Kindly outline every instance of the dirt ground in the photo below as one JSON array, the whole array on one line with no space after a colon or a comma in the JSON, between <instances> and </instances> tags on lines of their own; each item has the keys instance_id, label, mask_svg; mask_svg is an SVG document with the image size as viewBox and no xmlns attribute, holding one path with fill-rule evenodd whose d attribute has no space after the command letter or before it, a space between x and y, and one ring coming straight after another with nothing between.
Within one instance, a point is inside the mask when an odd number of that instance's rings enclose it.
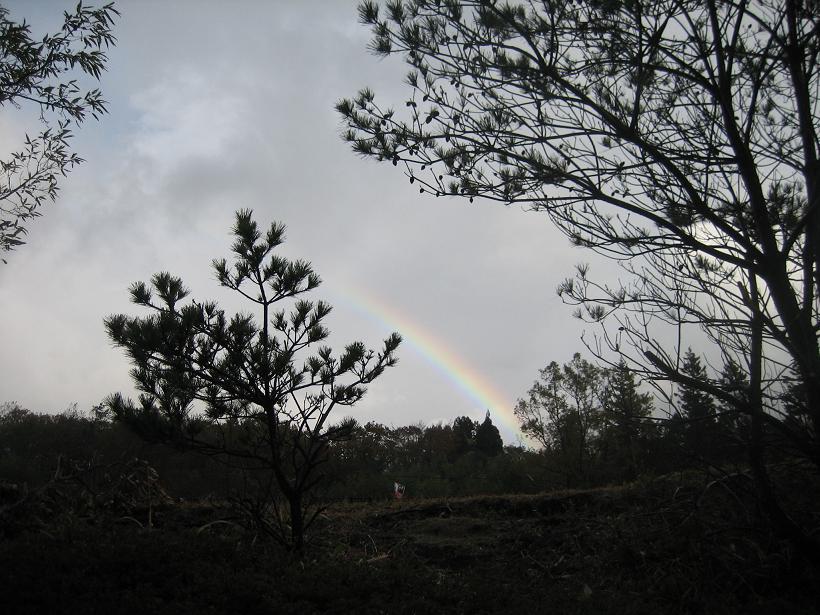
<instances>
[{"instance_id":1,"label":"dirt ground","mask_svg":"<svg viewBox=\"0 0 820 615\"><path fill-rule=\"evenodd\" d=\"M0 541L0 613L23 613L653 613L816 613L820 574L797 557L790 545L768 531L750 496L731 484L664 479L626 487L525 496L483 497L335 505L318 518L303 556L290 554L237 525L230 507L208 503L169 504L152 510L149 528L147 510L105 521L84 519L54 521L53 527L26 530Z\"/></svg>"}]
</instances>

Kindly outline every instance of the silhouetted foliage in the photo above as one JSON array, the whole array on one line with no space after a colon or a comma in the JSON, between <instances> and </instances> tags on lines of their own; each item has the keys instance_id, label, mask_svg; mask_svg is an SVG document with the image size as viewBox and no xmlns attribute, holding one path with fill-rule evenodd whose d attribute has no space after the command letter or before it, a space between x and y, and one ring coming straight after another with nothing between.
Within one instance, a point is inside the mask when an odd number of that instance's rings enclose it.
<instances>
[{"instance_id":1,"label":"silhouetted foliage","mask_svg":"<svg viewBox=\"0 0 820 615\"><path fill-rule=\"evenodd\" d=\"M458 456L462 455L471 450L474 444L476 425L474 421L468 417L464 416L460 416L455 419L452 426L453 436L455 440L455 454Z\"/></svg>"},{"instance_id":2,"label":"silhouetted foliage","mask_svg":"<svg viewBox=\"0 0 820 615\"><path fill-rule=\"evenodd\" d=\"M26 102L38 106L44 130L34 137L27 135L22 149L10 154L7 160L0 161L0 254L24 243L27 221L41 214L40 207L47 200L55 201L59 179L83 160L69 148L72 123L79 125L90 115L96 119L106 112L106 104L99 89L84 90L76 79L68 79L66 74L77 68L85 75L98 80L107 62L105 50L116 42L112 32L115 16L119 14L112 3L96 8L85 6L80 1L72 13L64 12L64 22L59 32L34 40L29 23L10 20L8 8L0 6L0 107L19 107Z\"/></svg>"},{"instance_id":3,"label":"silhouetted foliage","mask_svg":"<svg viewBox=\"0 0 820 615\"><path fill-rule=\"evenodd\" d=\"M737 410L737 405L721 403L718 410L718 424L720 428L718 435L720 439L719 446L722 450L724 460L745 460L750 437L750 421L748 415ZM721 376L721 387L732 395L739 398L742 403L748 403L749 378L747 373L733 361L729 361L724 366Z\"/></svg>"},{"instance_id":4,"label":"silhouetted foliage","mask_svg":"<svg viewBox=\"0 0 820 615\"><path fill-rule=\"evenodd\" d=\"M771 492L762 459L767 441L763 431L776 431L784 445L812 464L820 467L820 307L820 129L817 115L820 72L820 16L814 3L800 0L613 2L592 1L392 0L383 4L368 0L359 5L360 20L372 29L371 51L381 56L400 54L412 68L405 79L411 91L398 110L381 104L369 88L336 105L348 128L345 137L357 154L398 165L420 192L520 203L546 214L572 241L618 261L628 274L625 283L596 283L584 265L558 288L563 300L579 306L577 316L601 325L601 337L589 345L601 356L609 348L650 382L670 381L705 393L749 419L749 445L761 498L772 520L805 552L820 562L820 544L790 521ZM742 366L749 374L744 396L727 388L721 377L692 378L680 360L695 326L712 346L705 355ZM786 414L782 401L788 383L799 383L805 401L801 422ZM669 326L677 330L679 343L663 344Z\"/></svg>"},{"instance_id":5,"label":"silhouetted foliage","mask_svg":"<svg viewBox=\"0 0 820 615\"><path fill-rule=\"evenodd\" d=\"M529 391L527 399L519 399L514 412L521 422L522 432L531 437L558 459L555 470L564 474L567 487L589 482L590 465L594 450L593 442L602 427L606 372L583 359L577 352L571 361L561 367L554 361L540 371L540 377Z\"/></svg>"},{"instance_id":6,"label":"silhouetted foliage","mask_svg":"<svg viewBox=\"0 0 820 615\"><path fill-rule=\"evenodd\" d=\"M701 459L714 459L717 432L715 428L716 423L714 399L710 394L697 387L697 384L681 385L677 394L679 403L678 407L679 423L683 429L682 443L689 453ZM689 348L685 354L681 371L688 376L695 382L700 382L708 380L708 376L700 358Z\"/></svg>"},{"instance_id":7,"label":"silhouetted foliage","mask_svg":"<svg viewBox=\"0 0 820 615\"><path fill-rule=\"evenodd\" d=\"M297 356L321 343L330 334L323 324L332 307L298 298L321 284L308 262L287 260L273 252L284 240L284 225L274 223L263 234L248 210L237 212L233 233L234 263L216 259L212 264L220 285L240 294L258 311L257 318L245 312L229 317L213 302L184 301L189 293L180 279L168 273L155 274L150 285L138 281L131 288L132 302L152 312L143 318L115 314L104 321L110 339L125 350L135 367L131 373L141 394L137 404L115 393L106 402L115 416L146 439L229 459L251 472L260 491L245 504L261 530L297 550L303 547L304 533L319 511L308 498L321 477L317 470L325 460L330 443L350 437L353 421L330 424L330 415L336 408L353 406L365 394L366 386L396 362L394 353L401 340L397 333L389 336L378 355L359 342L350 343L338 357L325 345L297 364ZM290 313L276 307L295 298Z\"/></svg>"},{"instance_id":8,"label":"silhouetted foliage","mask_svg":"<svg viewBox=\"0 0 820 615\"><path fill-rule=\"evenodd\" d=\"M489 411L487 411L484 421L476 428L475 435L475 446L478 451L490 457L494 457L500 454L503 449L503 441L497 428L492 422Z\"/></svg>"},{"instance_id":9,"label":"silhouetted foliage","mask_svg":"<svg viewBox=\"0 0 820 615\"><path fill-rule=\"evenodd\" d=\"M609 371L603 408L604 414L604 425L601 436L602 441L600 445L606 465L617 471L616 477L622 480L633 480L651 468L650 445L659 438L655 425L651 418L653 407L652 395L639 391L634 375L629 369L625 362L621 362Z\"/></svg>"}]
</instances>

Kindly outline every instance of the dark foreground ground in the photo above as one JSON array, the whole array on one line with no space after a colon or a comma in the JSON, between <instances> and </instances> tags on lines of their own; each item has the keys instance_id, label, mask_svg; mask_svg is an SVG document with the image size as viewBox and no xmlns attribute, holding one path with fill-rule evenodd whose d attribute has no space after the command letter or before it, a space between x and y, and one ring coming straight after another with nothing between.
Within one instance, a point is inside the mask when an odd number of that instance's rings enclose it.
<instances>
[{"instance_id":1,"label":"dark foreground ground","mask_svg":"<svg viewBox=\"0 0 820 615\"><path fill-rule=\"evenodd\" d=\"M211 523L232 514L225 508L207 504L170 505L154 510L150 530L144 510L130 518L56 518L48 525L7 534L0 544L0 614L233 613L601 613L817 613L820 603L820 573L800 561L789 546L771 534L758 519L753 502L727 481L679 483L669 478L623 488L538 495L337 505L320 518L304 556L299 559L227 522ZM804 507L805 515L818 515L817 507Z\"/></svg>"}]
</instances>

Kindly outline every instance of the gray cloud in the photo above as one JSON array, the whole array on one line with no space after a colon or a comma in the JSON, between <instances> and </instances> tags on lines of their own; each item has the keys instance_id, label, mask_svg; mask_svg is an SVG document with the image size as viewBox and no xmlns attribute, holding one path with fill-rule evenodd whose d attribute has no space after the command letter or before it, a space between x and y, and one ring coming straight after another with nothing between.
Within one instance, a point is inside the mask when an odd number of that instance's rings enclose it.
<instances>
[{"instance_id":1,"label":"gray cloud","mask_svg":"<svg viewBox=\"0 0 820 615\"><path fill-rule=\"evenodd\" d=\"M336 343L362 338L376 346L388 327L376 314L356 307L357 292L378 298L471 368L481 382L504 395L507 413L548 360L566 361L579 346L581 327L553 292L556 286L587 253L576 250L541 216L502 206L420 196L397 169L358 160L341 140L334 102L368 84L382 97L400 102L404 69L399 63L379 61L366 52L367 31L356 23L355 2L123 3L116 48L102 86L111 104L111 115L78 131L74 145L88 161L65 180L59 201L32 227L29 241L0 272L0 400L15 400L35 410L57 411L75 401L85 408L115 390L131 391L126 359L105 339L101 319L109 313L132 310L125 291L130 283L165 269L179 273L198 297L224 298L234 309L242 306L216 287L209 269L210 258L228 255L228 231L235 208L253 207L261 223L282 220L289 226L285 254L309 259L326 282L316 294L336 304L330 323ZM364 402L352 412L358 418L396 424L483 415L485 407L456 386L454 378L407 343L400 351L400 365L374 384ZM12 4L13 14L41 20L71 4L56 1L38 4L33 14L25 3ZM514 441L514 432L505 428L505 439Z\"/></svg>"}]
</instances>

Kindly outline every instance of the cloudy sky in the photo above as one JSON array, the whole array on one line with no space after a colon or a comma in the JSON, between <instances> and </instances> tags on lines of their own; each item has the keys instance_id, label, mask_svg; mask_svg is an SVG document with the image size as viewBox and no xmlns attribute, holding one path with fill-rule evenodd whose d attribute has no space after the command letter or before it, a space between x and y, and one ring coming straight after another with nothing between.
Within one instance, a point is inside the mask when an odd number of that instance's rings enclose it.
<instances>
[{"instance_id":1,"label":"cloudy sky","mask_svg":"<svg viewBox=\"0 0 820 615\"><path fill-rule=\"evenodd\" d=\"M133 394L125 355L108 341L101 322L108 313L139 313L128 301L128 285L164 269L181 276L197 299L216 298L232 311L244 307L217 287L210 266L211 258L228 256L229 231L236 208L252 208L263 226L276 219L287 224L286 256L310 259L324 283L313 295L335 305L329 320L334 347L359 338L375 348L394 329L405 335L399 365L373 383L364 401L350 412L358 419L397 425L450 420L462 414L480 419L487 408L508 443L518 439L512 408L548 361L566 362L581 346L582 325L555 294L556 285L591 254L571 247L543 216L487 202L437 199L418 193L397 168L357 158L340 138L342 128L333 104L367 85L376 91L379 100L400 104L408 92L401 82L406 71L399 59L383 61L367 53L368 29L358 24L355 0L172 2L118 2L117 39L101 84L111 113L83 125L72 143L85 162L62 182L60 196L31 227L27 245L12 253L0 273L0 402L14 400L32 410L57 413L75 402L85 410L115 390ZM15 1L6 3L14 20L28 19L36 34L55 30L71 1ZM4 154L19 145L25 130L37 131L29 110L0 109L0 144Z\"/></svg>"}]
</instances>

